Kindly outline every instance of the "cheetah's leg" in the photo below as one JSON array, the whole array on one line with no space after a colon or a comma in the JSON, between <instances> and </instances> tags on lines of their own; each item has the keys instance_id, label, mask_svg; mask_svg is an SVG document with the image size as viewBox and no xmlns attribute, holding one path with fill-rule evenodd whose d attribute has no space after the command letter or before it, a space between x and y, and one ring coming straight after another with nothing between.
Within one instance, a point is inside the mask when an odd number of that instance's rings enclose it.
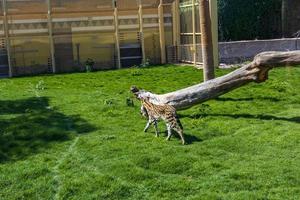
<instances>
[{"instance_id":1,"label":"cheetah's leg","mask_svg":"<svg viewBox=\"0 0 300 200\"><path fill-rule=\"evenodd\" d=\"M147 131L152 123L154 122L149 118L149 119L144 129L144 132L148 132Z\"/></svg>"},{"instance_id":2,"label":"cheetah's leg","mask_svg":"<svg viewBox=\"0 0 300 200\"><path fill-rule=\"evenodd\" d=\"M169 124L167 124L167 127L168 135L166 139L166 140L170 140L172 134L171 125Z\"/></svg>"},{"instance_id":3,"label":"cheetah's leg","mask_svg":"<svg viewBox=\"0 0 300 200\"><path fill-rule=\"evenodd\" d=\"M182 129L178 127L174 127L173 129L178 133L181 138L183 146L185 143L185 138L184 140L183 130Z\"/></svg>"},{"instance_id":4,"label":"cheetah's leg","mask_svg":"<svg viewBox=\"0 0 300 200\"><path fill-rule=\"evenodd\" d=\"M154 126L156 134L156 138L157 137L159 136L158 125L157 121L155 119L154 122Z\"/></svg>"}]
</instances>

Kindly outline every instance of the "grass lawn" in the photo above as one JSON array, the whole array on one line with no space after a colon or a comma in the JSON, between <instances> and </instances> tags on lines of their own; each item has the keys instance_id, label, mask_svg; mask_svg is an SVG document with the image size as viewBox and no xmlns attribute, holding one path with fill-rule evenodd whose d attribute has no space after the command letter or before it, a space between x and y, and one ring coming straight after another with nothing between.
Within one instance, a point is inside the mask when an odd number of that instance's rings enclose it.
<instances>
[{"instance_id":1,"label":"grass lawn","mask_svg":"<svg viewBox=\"0 0 300 200\"><path fill-rule=\"evenodd\" d=\"M142 133L146 120L139 115L139 102L135 101L134 107L127 106L125 98L132 97L129 91L130 85L136 85L156 93L165 93L192 85L202 80L202 71L190 67L161 66L153 68L59 75L41 76L0 80L0 199L139 199L242 199L300 199L300 69L287 67L270 71L270 80L262 84L250 84L218 98L184 111L179 112L189 145L182 146L179 138L173 137L170 142L165 141L165 135L155 139L153 127L148 134ZM231 70L217 70L218 76L228 73ZM165 132L164 124L160 123L160 131Z\"/></svg>"}]
</instances>

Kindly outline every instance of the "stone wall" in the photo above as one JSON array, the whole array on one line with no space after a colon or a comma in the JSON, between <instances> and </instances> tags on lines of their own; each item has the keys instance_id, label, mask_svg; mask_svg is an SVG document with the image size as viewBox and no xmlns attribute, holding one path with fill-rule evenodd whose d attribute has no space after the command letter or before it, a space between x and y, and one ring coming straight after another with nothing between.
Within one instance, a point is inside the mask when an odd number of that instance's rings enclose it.
<instances>
[{"instance_id":1,"label":"stone wall","mask_svg":"<svg viewBox=\"0 0 300 200\"><path fill-rule=\"evenodd\" d=\"M283 39L263 40L241 41L231 42L221 42L219 43L219 47L220 63L231 64L244 62L253 59L253 57L259 53L266 51L285 51L300 50L300 38L291 38L287 39Z\"/></svg>"},{"instance_id":2,"label":"stone wall","mask_svg":"<svg viewBox=\"0 0 300 200\"><path fill-rule=\"evenodd\" d=\"M289 51L300 50L300 37L298 38L286 38L282 39L262 40L237 41L233 42L219 42L219 59L220 63L229 64L235 64L243 62L253 60L254 56L262 52L269 51ZM179 48L181 55L177 52L178 48L177 46L167 46L167 59L168 63L175 63L180 62L189 63L193 63L193 59L192 44L187 44L185 45L180 45ZM197 43L197 63L202 63L202 58L201 45Z\"/></svg>"}]
</instances>

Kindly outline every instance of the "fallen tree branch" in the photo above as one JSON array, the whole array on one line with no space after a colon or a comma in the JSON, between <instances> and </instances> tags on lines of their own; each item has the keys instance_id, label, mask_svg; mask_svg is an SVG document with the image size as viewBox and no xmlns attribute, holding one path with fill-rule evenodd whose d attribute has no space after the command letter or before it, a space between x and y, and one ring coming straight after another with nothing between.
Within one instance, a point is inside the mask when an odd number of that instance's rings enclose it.
<instances>
[{"instance_id":1,"label":"fallen tree branch","mask_svg":"<svg viewBox=\"0 0 300 200\"><path fill-rule=\"evenodd\" d=\"M257 55L251 63L247 64L236 70L228 74L221 77L186 88L180 90L165 94L154 94L150 92L144 90L140 90L133 86L130 90L139 98L149 98L149 101L156 104L168 104L174 106L178 110L186 109L193 106L211 99L213 99L228 92L247 84L251 82L262 83L268 79L268 73L272 68L285 66L300 65L300 51L291 51L287 52L264 52Z\"/></svg>"}]
</instances>

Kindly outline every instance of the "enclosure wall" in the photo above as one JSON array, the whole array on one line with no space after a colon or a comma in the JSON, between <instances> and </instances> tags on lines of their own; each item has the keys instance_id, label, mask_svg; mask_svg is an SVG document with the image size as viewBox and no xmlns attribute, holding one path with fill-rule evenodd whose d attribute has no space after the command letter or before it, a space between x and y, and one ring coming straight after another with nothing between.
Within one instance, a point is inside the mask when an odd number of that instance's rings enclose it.
<instances>
[{"instance_id":1,"label":"enclosure wall","mask_svg":"<svg viewBox=\"0 0 300 200\"><path fill-rule=\"evenodd\" d=\"M118 0L115 4L113 0L32 0L28 1L20 0L2 0L0 6L0 76L17 76L38 74L45 73L58 73L78 71L85 71L89 65L95 70L114 69L118 67L118 58L122 67L128 67L142 63L143 51L146 60L154 64L160 63L161 59L161 54L159 28L159 17L158 12L159 0ZM164 5L164 23L166 44L172 44L172 20L171 7Z\"/></svg>"}]
</instances>

